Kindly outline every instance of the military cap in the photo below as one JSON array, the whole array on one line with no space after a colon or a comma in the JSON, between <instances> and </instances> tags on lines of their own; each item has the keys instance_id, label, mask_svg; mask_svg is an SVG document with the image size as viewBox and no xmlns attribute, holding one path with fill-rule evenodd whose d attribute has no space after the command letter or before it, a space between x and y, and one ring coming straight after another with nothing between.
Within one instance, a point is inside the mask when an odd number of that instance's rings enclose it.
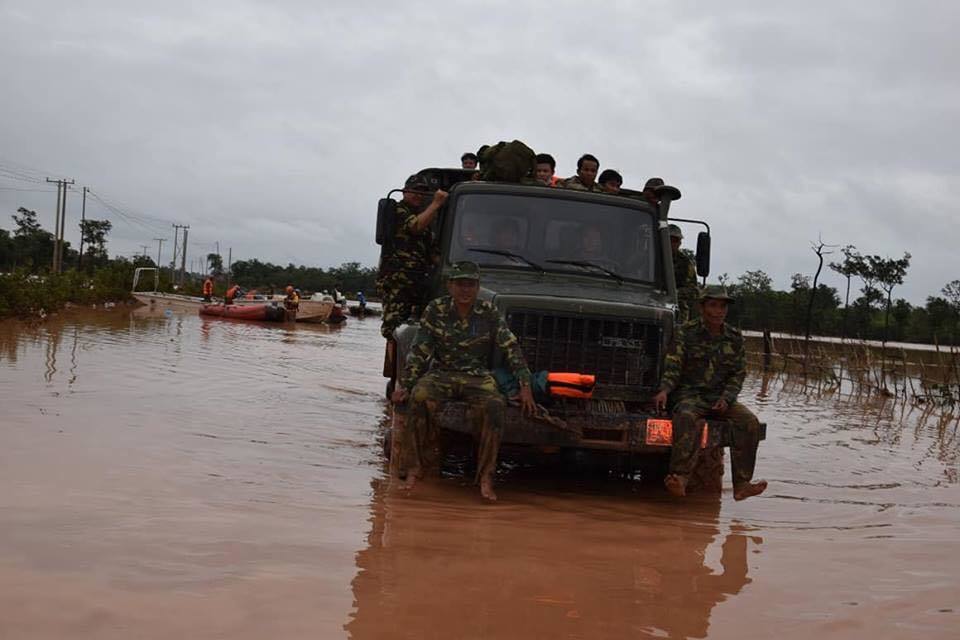
<instances>
[{"instance_id":1,"label":"military cap","mask_svg":"<svg viewBox=\"0 0 960 640\"><path fill-rule=\"evenodd\" d=\"M724 300L731 303L735 301L733 297L729 295L728 291L723 285L711 284L703 288L698 299L702 302L708 299L713 299Z\"/></svg>"},{"instance_id":2,"label":"military cap","mask_svg":"<svg viewBox=\"0 0 960 640\"><path fill-rule=\"evenodd\" d=\"M665 184L662 178L656 177L652 177L646 181L644 186L644 190L651 189L661 186Z\"/></svg>"},{"instance_id":3,"label":"military cap","mask_svg":"<svg viewBox=\"0 0 960 640\"><path fill-rule=\"evenodd\" d=\"M672 238L677 237L675 238L683 239L684 236L680 227L674 224L670 224L668 227L670 237Z\"/></svg>"},{"instance_id":4,"label":"military cap","mask_svg":"<svg viewBox=\"0 0 960 640\"><path fill-rule=\"evenodd\" d=\"M425 177L418 174L412 174L405 182L404 190L423 192L429 191L429 183Z\"/></svg>"},{"instance_id":5,"label":"military cap","mask_svg":"<svg viewBox=\"0 0 960 640\"><path fill-rule=\"evenodd\" d=\"M479 280L479 267L476 262L468 261L461 261L453 264L448 276L448 280L459 280L464 279L475 280Z\"/></svg>"}]
</instances>

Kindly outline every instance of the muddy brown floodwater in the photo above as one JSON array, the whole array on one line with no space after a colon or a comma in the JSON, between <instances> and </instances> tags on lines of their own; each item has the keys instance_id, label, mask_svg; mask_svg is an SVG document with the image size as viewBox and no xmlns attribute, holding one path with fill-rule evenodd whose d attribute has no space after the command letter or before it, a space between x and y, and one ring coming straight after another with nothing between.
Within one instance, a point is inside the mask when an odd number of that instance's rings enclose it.
<instances>
[{"instance_id":1,"label":"muddy brown floodwater","mask_svg":"<svg viewBox=\"0 0 960 640\"><path fill-rule=\"evenodd\" d=\"M960 638L960 505L958 424L897 405L809 395L788 381L750 378L743 396L769 425L757 470L771 485L763 497L735 504L728 489L720 499L670 500L663 492L580 472L566 477L519 468L501 473L497 505L481 505L475 489L456 477L424 483L411 498L397 493L386 478L379 439L385 411L379 370L382 345L375 320L349 320L345 327L283 327L118 310L55 317L35 327L0 322L0 638L233 638L822 638Z\"/></svg>"}]
</instances>

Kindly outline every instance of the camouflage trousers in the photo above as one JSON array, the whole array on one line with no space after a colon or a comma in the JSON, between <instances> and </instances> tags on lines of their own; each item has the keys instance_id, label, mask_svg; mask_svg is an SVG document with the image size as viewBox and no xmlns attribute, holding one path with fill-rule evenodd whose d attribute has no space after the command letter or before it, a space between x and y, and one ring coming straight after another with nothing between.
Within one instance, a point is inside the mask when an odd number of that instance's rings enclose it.
<instances>
[{"instance_id":1,"label":"camouflage trousers","mask_svg":"<svg viewBox=\"0 0 960 640\"><path fill-rule=\"evenodd\" d=\"M697 398L686 398L678 400L673 409L673 443L670 462L670 473L689 476L696 464L700 445L703 418L717 418L728 422L732 431L732 445L730 449L731 473L734 486L749 482L753 477L759 443L760 422L750 409L735 401L723 414L710 410L713 403Z\"/></svg>"},{"instance_id":2,"label":"camouflage trousers","mask_svg":"<svg viewBox=\"0 0 960 640\"><path fill-rule=\"evenodd\" d=\"M423 287L413 280L407 272L393 272L379 279L377 285L382 297L382 316L381 333L386 339L391 340L396 329L412 316L418 318L423 309L422 291Z\"/></svg>"},{"instance_id":3,"label":"camouflage trousers","mask_svg":"<svg viewBox=\"0 0 960 640\"><path fill-rule=\"evenodd\" d=\"M401 471L418 468L423 471L439 468L440 457L439 444L439 429L434 418L440 409L442 401L459 400L467 402L469 406L467 416L473 423L474 437L478 444L476 481L488 473L492 474L496 467L504 416L505 402L493 377L446 372L432 371L424 375L416 384L411 392L410 403L403 435Z\"/></svg>"}]
</instances>

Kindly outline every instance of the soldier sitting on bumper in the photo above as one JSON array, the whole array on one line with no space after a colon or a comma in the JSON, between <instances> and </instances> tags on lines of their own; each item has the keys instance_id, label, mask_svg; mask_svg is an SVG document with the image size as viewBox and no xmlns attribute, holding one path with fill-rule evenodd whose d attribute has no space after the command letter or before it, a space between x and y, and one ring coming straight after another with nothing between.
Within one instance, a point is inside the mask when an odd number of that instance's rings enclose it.
<instances>
[{"instance_id":1,"label":"soldier sitting on bumper","mask_svg":"<svg viewBox=\"0 0 960 640\"><path fill-rule=\"evenodd\" d=\"M509 367L520 382L520 399L524 414L532 415L536 409L530 387L530 374L516 339L497 309L491 304L477 299L479 288L479 268L474 262L459 262L454 265L448 281L449 295L433 300L425 310L404 371L392 398L395 403L404 403L410 393L411 402L406 427L403 432L401 468L406 470L406 487L411 490L426 469L439 463L434 457L437 429L434 419L439 403L446 400L462 400L469 403L478 441L477 479L483 498L496 500L493 484L502 429L505 402L491 373L490 357L495 346L501 350ZM425 370L432 359L431 371Z\"/></svg>"},{"instance_id":2,"label":"soldier sitting on bumper","mask_svg":"<svg viewBox=\"0 0 960 640\"><path fill-rule=\"evenodd\" d=\"M745 355L742 336L739 331L725 323L728 305L733 300L722 286L709 285L700 297L700 318L684 325L674 338L671 350L666 359L660 392L653 398L657 410L665 407L668 394L673 395L673 442L669 474L665 480L666 487L673 495L684 496L688 479L695 466L700 442L699 420L707 416L716 416L729 422L733 431L733 442L730 451L735 500L742 500L761 493L768 487L766 481L752 482L759 440L760 425L756 416L737 400L745 375Z\"/></svg>"}]
</instances>

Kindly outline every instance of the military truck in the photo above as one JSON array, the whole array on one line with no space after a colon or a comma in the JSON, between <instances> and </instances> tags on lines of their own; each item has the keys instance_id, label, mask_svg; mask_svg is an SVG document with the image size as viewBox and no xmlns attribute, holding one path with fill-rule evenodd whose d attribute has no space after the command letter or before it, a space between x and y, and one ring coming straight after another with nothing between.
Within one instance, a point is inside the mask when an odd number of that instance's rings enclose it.
<instances>
[{"instance_id":1,"label":"military truck","mask_svg":"<svg viewBox=\"0 0 960 640\"><path fill-rule=\"evenodd\" d=\"M595 376L595 386L590 399L554 397L548 407L554 423L524 418L518 408L508 407L501 446L533 447L546 452L594 452L607 455L618 468L637 469L645 479L659 482L666 473L673 428L668 416L653 415L651 398L658 390L666 349L674 332L677 301L667 221L702 225L697 241L696 272L704 278L709 274L710 228L704 221L668 217L672 202L682 197L679 190L667 184L656 189L656 204L632 190L615 195L534 185L473 180L473 172L456 169L425 169L419 172L434 189L449 190L449 197L434 223L442 257L429 283L431 298L446 294L446 276L454 261L476 261L482 270L480 298L496 304L519 341L531 371L572 372ZM731 444L730 431L722 421L710 421L703 430L701 463L691 478L690 488L719 489L723 468L723 448ZM395 332L396 349L390 349L384 366L388 395L400 373L418 327L412 318ZM471 433L464 402L448 402L437 417L442 430ZM388 243L396 203L389 196L378 203L377 242Z\"/></svg>"}]
</instances>

